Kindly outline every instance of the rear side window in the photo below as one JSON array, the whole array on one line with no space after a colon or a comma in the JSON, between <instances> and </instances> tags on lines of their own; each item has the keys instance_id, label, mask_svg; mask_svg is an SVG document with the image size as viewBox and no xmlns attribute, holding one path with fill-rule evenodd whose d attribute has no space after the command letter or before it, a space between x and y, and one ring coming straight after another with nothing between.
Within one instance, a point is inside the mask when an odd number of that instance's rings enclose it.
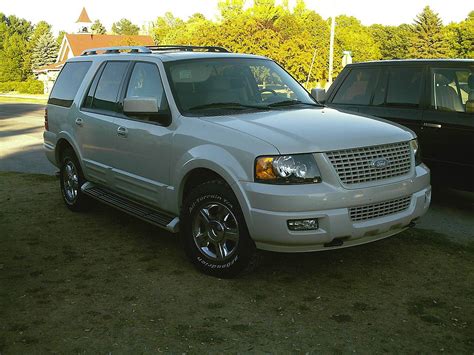
<instances>
[{"instance_id":1,"label":"rear side window","mask_svg":"<svg viewBox=\"0 0 474 355\"><path fill-rule=\"evenodd\" d=\"M117 62L108 62L103 70L99 80L91 103L90 104L90 108L94 109L114 112L118 112L118 97L122 81L127 70L129 62Z\"/></svg>"},{"instance_id":2,"label":"rear side window","mask_svg":"<svg viewBox=\"0 0 474 355\"><path fill-rule=\"evenodd\" d=\"M373 68L358 68L352 69L337 92L332 102L336 104L368 105L369 104L376 85L379 69Z\"/></svg>"},{"instance_id":3,"label":"rear side window","mask_svg":"<svg viewBox=\"0 0 474 355\"><path fill-rule=\"evenodd\" d=\"M66 107L70 107L72 104L79 88L92 63L93 62L70 62L65 64L59 75L49 98L48 103L49 104Z\"/></svg>"},{"instance_id":4,"label":"rear side window","mask_svg":"<svg viewBox=\"0 0 474 355\"><path fill-rule=\"evenodd\" d=\"M423 67L401 67L399 68L390 68L389 73L387 90L385 104L392 106L418 106L420 101L422 86L422 79Z\"/></svg>"}]
</instances>

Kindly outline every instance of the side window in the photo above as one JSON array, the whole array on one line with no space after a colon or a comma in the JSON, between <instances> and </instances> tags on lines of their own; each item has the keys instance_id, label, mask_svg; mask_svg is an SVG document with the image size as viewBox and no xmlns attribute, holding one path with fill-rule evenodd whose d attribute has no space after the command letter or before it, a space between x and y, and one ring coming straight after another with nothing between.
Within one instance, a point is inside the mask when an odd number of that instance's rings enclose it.
<instances>
[{"instance_id":1,"label":"side window","mask_svg":"<svg viewBox=\"0 0 474 355\"><path fill-rule=\"evenodd\" d=\"M460 112L474 112L473 108L474 100L474 73L468 68L464 69L448 68L434 68L430 70L431 84L431 108L439 111ZM470 87L470 82L473 87Z\"/></svg>"},{"instance_id":2,"label":"side window","mask_svg":"<svg viewBox=\"0 0 474 355\"><path fill-rule=\"evenodd\" d=\"M161 123L160 116L169 116L169 108L158 68L156 64L150 63L137 62L134 67L130 77L125 98L156 98L159 109L157 117L145 117L141 116L137 118L144 120L159 121Z\"/></svg>"},{"instance_id":3,"label":"side window","mask_svg":"<svg viewBox=\"0 0 474 355\"><path fill-rule=\"evenodd\" d=\"M68 62L63 67L51 93L48 102L50 104L66 107L70 107L72 104L79 88L92 63L93 62Z\"/></svg>"},{"instance_id":4,"label":"side window","mask_svg":"<svg viewBox=\"0 0 474 355\"><path fill-rule=\"evenodd\" d=\"M99 79L90 108L94 109L114 112L118 112L118 96L122 81L127 69L129 62L112 61L107 63Z\"/></svg>"},{"instance_id":5,"label":"side window","mask_svg":"<svg viewBox=\"0 0 474 355\"><path fill-rule=\"evenodd\" d=\"M369 105L377 80L379 69L373 68L358 68L352 69L338 90L332 102L336 104Z\"/></svg>"},{"instance_id":6,"label":"side window","mask_svg":"<svg viewBox=\"0 0 474 355\"><path fill-rule=\"evenodd\" d=\"M385 104L392 106L417 106L419 105L422 89L422 81L423 67L392 67L389 71L389 75L387 89Z\"/></svg>"}]
</instances>

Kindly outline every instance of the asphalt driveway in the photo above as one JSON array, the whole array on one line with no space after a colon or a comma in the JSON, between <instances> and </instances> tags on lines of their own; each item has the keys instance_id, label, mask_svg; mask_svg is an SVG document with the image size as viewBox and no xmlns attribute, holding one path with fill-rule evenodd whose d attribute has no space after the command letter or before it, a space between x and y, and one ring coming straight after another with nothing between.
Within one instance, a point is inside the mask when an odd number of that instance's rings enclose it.
<instances>
[{"instance_id":1,"label":"asphalt driveway","mask_svg":"<svg viewBox=\"0 0 474 355\"><path fill-rule=\"evenodd\" d=\"M32 104L0 104L0 171L10 171L49 174L54 174L57 169L49 163L44 154L43 149L44 111L44 105Z\"/></svg>"}]
</instances>

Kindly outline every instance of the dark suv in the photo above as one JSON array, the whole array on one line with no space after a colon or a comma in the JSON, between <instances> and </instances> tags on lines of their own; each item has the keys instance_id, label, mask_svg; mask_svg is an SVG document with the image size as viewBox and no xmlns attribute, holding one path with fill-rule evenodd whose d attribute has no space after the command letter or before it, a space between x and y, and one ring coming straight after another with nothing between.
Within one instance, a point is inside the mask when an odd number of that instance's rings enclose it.
<instances>
[{"instance_id":1,"label":"dark suv","mask_svg":"<svg viewBox=\"0 0 474 355\"><path fill-rule=\"evenodd\" d=\"M421 148L423 161L432 169L432 177L435 182L470 191L474 191L474 60L393 60L361 63L347 65L330 88L322 101L330 107L376 116L407 126L417 134Z\"/></svg>"}]
</instances>

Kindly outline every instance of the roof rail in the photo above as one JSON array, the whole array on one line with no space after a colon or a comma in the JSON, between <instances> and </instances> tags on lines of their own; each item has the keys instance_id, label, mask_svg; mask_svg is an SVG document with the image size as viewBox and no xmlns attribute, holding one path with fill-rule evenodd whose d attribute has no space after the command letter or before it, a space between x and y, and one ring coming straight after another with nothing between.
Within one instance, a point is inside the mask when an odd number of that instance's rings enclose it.
<instances>
[{"instance_id":1,"label":"roof rail","mask_svg":"<svg viewBox=\"0 0 474 355\"><path fill-rule=\"evenodd\" d=\"M154 46L145 46L152 51L176 51L199 52L211 52L228 53L230 52L226 49L222 47L216 46L202 46L180 45L156 45Z\"/></svg>"},{"instance_id":2,"label":"roof rail","mask_svg":"<svg viewBox=\"0 0 474 355\"><path fill-rule=\"evenodd\" d=\"M148 54L152 53L150 49L145 46L120 46L116 47L111 47L95 48L84 50L81 55L82 56L94 55L101 54L115 54L126 51L130 53L141 53ZM97 53L98 51L104 53Z\"/></svg>"}]
</instances>

